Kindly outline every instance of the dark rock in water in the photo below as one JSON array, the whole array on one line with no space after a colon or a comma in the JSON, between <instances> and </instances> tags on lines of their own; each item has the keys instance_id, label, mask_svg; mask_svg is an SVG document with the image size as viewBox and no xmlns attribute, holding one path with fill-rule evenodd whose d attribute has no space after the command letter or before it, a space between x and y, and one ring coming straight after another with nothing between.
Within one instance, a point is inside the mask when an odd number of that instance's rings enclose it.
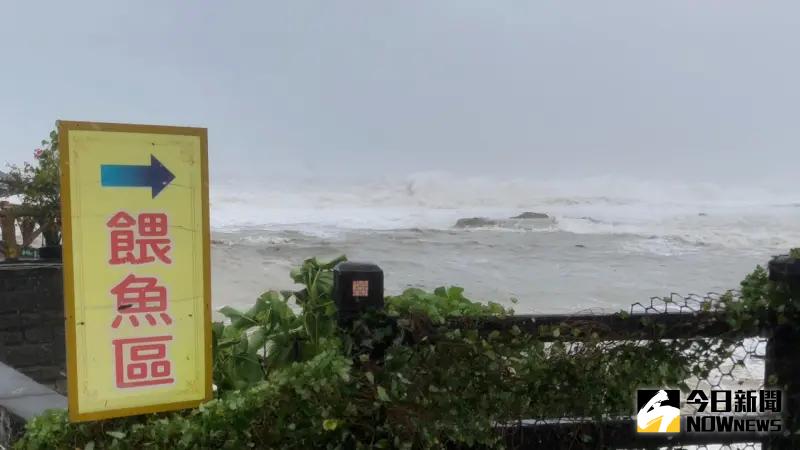
<instances>
[{"instance_id":1,"label":"dark rock in water","mask_svg":"<svg viewBox=\"0 0 800 450\"><path fill-rule=\"evenodd\" d=\"M578 248L585 248L587 247L583 244L576 244L575 247Z\"/></svg>"},{"instance_id":2,"label":"dark rock in water","mask_svg":"<svg viewBox=\"0 0 800 450\"><path fill-rule=\"evenodd\" d=\"M703 217L704 217L708 215L707 213L701 212L697 215Z\"/></svg>"},{"instance_id":3,"label":"dark rock in water","mask_svg":"<svg viewBox=\"0 0 800 450\"><path fill-rule=\"evenodd\" d=\"M498 225L498 221L482 217L474 217L472 218L463 218L458 220L455 225L456 228L472 228L479 227L494 226Z\"/></svg>"},{"instance_id":4,"label":"dark rock in water","mask_svg":"<svg viewBox=\"0 0 800 450\"><path fill-rule=\"evenodd\" d=\"M212 239L210 242L215 245L223 245L227 243L223 240L216 239Z\"/></svg>"},{"instance_id":5,"label":"dark rock in water","mask_svg":"<svg viewBox=\"0 0 800 450\"><path fill-rule=\"evenodd\" d=\"M513 219L548 219L550 218L547 214L534 212L524 212L516 216L510 218Z\"/></svg>"}]
</instances>

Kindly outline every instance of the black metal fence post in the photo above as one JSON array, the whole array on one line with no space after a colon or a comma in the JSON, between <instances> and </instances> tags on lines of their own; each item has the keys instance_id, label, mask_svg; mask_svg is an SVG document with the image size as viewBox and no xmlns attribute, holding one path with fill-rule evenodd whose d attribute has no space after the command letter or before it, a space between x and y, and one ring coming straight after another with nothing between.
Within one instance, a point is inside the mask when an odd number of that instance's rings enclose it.
<instances>
[{"instance_id":1,"label":"black metal fence post","mask_svg":"<svg viewBox=\"0 0 800 450\"><path fill-rule=\"evenodd\" d=\"M793 449L800 448L800 439L796 434L800 429L800 359L798 355L800 351L800 302L800 260L789 256L777 256L769 262L769 279L778 284L778 289L788 294L788 302L785 306L784 320L779 320L776 313L771 319L771 332L767 344L765 371L765 384L769 387L782 390L784 401L783 410L784 436L771 438L768 448L773 450Z\"/></svg>"},{"instance_id":2,"label":"black metal fence post","mask_svg":"<svg viewBox=\"0 0 800 450\"><path fill-rule=\"evenodd\" d=\"M336 265L333 270L333 298L336 304L339 324L346 324L370 310L379 310L384 308L384 275L379 266L371 263L361 263L349 261L345 261Z\"/></svg>"}]
</instances>

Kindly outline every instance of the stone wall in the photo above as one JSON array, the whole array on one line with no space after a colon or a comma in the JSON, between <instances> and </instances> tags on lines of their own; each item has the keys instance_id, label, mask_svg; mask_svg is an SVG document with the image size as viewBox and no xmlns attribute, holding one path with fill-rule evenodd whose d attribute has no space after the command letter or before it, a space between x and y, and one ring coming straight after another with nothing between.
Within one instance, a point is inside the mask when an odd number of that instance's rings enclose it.
<instances>
[{"instance_id":1,"label":"stone wall","mask_svg":"<svg viewBox=\"0 0 800 450\"><path fill-rule=\"evenodd\" d=\"M62 268L61 264L45 263L20 263L16 264L2 263L0 267L0 360L40 383L50 387L61 393L66 393L66 364Z\"/></svg>"}]
</instances>

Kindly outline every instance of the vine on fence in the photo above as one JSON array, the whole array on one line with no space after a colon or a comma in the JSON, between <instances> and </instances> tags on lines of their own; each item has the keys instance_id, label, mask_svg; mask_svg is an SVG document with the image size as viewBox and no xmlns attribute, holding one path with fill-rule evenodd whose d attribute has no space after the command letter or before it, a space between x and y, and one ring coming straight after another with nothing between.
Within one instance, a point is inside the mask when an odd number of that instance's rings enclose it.
<instances>
[{"instance_id":1,"label":"vine on fence","mask_svg":"<svg viewBox=\"0 0 800 450\"><path fill-rule=\"evenodd\" d=\"M310 258L290 276L305 288L295 292L266 292L248 312L223 307L228 324L214 323L214 381L217 387L217 398L194 410L70 425L64 411L52 411L31 421L17 449L75 448L290 448L439 448L451 443L472 446L502 447L502 428L522 418L542 419L572 416L598 418L631 414L631 396L640 386L682 386L690 378L702 379L731 356L731 346L726 336L704 340L603 341L586 332L579 343L568 339L582 334L581 326L554 326L546 332L563 339L547 342L514 328L508 333L494 332L484 335L468 327L454 328L447 318L511 315L513 311L495 303L484 304L467 299L459 287L440 288L431 293L416 288L386 299L386 310L361 317L347 330L337 330L331 293L332 269L342 258L326 263ZM767 280L766 271L759 267L742 281L741 294L727 293L701 309L723 311L734 332L758 328L772 314L797 314L787 306L787 293ZM587 443L594 437L587 435L578 437Z\"/></svg>"}]
</instances>

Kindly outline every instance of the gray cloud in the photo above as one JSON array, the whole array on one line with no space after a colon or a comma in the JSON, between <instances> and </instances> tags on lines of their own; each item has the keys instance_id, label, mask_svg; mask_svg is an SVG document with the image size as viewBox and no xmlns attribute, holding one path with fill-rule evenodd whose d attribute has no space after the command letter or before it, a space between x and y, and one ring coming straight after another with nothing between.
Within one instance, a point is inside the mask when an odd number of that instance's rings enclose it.
<instances>
[{"instance_id":1,"label":"gray cloud","mask_svg":"<svg viewBox=\"0 0 800 450\"><path fill-rule=\"evenodd\" d=\"M791 181L799 162L800 127L796 127L800 97L799 30L795 24L800 8L796 2L697 1L521 2L447 1L217 2L186 8L187 2L52 2L47 7L29 2L7 2L0 18L0 160L26 160L56 118L208 126L214 177L285 176L288 170L304 178L339 176L369 178L431 170L535 178L614 174L630 176L736 182Z\"/></svg>"}]
</instances>

